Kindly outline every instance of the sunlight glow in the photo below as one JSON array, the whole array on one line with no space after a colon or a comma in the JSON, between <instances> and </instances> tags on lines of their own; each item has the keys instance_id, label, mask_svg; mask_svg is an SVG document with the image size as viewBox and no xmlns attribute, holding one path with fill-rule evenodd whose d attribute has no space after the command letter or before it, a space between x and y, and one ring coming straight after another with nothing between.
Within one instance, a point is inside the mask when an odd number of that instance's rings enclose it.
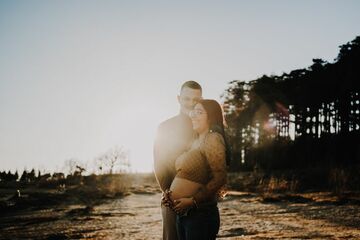
<instances>
[{"instance_id":1,"label":"sunlight glow","mask_svg":"<svg viewBox=\"0 0 360 240\"><path fill-rule=\"evenodd\" d=\"M151 172L153 167L152 150L154 137L158 124L178 113L177 94L182 83L187 80L197 80L203 87L203 97L219 100L231 80L250 81L264 74L279 74L308 66L314 57L320 57L330 62L336 57L338 46L353 38L358 32L359 15L356 7L339 2L326 5L328 9L322 13L320 22L318 12L323 9L324 1L308 3L285 1L281 3L233 1L224 4L219 1L175 1L170 3L161 1L109 1L104 2L90 0L68 1L0 1L0 152L1 170L19 170L35 168L44 171L62 171L65 162L71 158L90 166L95 158L115 146L122 146L130 151L129 158L132 172ZM275 131L272 122L265 124L265 130ZM331 119L331 132L337 131L341 126L332 126L335 120ZM315 14L309 14L310 8Z\"/></svg>"}]
</instances>

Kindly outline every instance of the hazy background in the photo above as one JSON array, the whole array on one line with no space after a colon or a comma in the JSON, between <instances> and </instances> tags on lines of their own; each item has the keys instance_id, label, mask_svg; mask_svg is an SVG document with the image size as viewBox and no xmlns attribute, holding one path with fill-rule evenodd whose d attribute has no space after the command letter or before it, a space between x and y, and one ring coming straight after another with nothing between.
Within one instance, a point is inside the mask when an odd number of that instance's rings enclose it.
<instances>
[{"instance_id":1,"label":"hazy background","mask_svg":"<svg viewBox=\"0 0 360 240\"><path fill-rule=\"evenodd\" d=\"M133 171L152 171L152 143L158 123L179 112L176 97L183 81L193 79L203 85L204 97L219 99L230 80L252 80L264 74L278 74L311 65L313 58L320 58L332 62L338 53L338 46L354 39L360 32L360 1L352 1L247 1L77 1L0 1L0 170L46 169L52 171L62 170L65 159L74 158L87 163L116 145L123 146L130 151L130 159Z\"/></svg>"}]
</instances>

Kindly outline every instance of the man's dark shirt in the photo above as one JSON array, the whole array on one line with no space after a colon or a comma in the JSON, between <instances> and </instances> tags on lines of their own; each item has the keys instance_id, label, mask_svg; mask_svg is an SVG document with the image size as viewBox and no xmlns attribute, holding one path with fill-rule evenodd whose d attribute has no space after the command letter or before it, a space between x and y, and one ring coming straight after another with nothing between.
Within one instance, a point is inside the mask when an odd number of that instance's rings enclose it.
<instances>
[{"instance_id":1,"label":"man's dark shirt","mask_svg":"<svg viewBox=\"0 0 360 240\"><path fill-rule=\"evenodd\" d=\"M190 119L186 114L180 114L167 120L163 122L159 125L157 134L156 139L154 145L154 165L155 175L161 189L163 191L170 188L170 186L176 174L175 165L175 159L185 151L186 151L193 137L193 133L192 124Z\"/></svg>"}]
</instances>

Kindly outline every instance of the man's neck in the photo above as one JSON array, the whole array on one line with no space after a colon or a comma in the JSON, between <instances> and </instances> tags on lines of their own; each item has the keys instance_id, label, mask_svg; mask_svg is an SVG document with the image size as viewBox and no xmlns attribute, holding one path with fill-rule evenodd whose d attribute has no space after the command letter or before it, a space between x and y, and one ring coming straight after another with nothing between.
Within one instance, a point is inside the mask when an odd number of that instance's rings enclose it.
<instances>
[{"instance_id":1,"label":"man's neck","mask_svg":"<svg viewBox=\"0 0 360 240\"><path fill-rule=\"evenodd\" d=\"M189 117L188 114L184 113L181 111L180 111L178 115L182 117Z\"/></svg>"}]
</instances>

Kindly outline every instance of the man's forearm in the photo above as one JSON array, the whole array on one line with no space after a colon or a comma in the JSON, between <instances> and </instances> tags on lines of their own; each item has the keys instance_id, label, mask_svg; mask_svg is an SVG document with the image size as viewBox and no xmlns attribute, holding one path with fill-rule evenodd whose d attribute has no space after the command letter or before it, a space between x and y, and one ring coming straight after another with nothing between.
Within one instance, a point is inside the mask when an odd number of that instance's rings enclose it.
<instances>
[{"instance_id":1,"label":"man's forearm","mask_svg":"<svg viewBox=\"0 0 360 240\"><path fill-rule=\"evenodd\" d=\"M171 182L172 182L170 177L168 176L166 176L162 174L156 174L156 173L155 171L155 176L158 183L162 191L166 191L165 190L170 188Z\"/></svg>"},{"instance_id":2,"label":"man's forearm","mask_svg":"<svg viewBox=\"0 0 360 240\"><path fill-rule=\"evenodd\" d=\"M154 171L156 179L162 191L164 191L167 189L169 189L171 184L174 177L172 171L169 170L164 163L160 164L159 162L155 162L154 167Z\"/></svg>"}]
</instances>

